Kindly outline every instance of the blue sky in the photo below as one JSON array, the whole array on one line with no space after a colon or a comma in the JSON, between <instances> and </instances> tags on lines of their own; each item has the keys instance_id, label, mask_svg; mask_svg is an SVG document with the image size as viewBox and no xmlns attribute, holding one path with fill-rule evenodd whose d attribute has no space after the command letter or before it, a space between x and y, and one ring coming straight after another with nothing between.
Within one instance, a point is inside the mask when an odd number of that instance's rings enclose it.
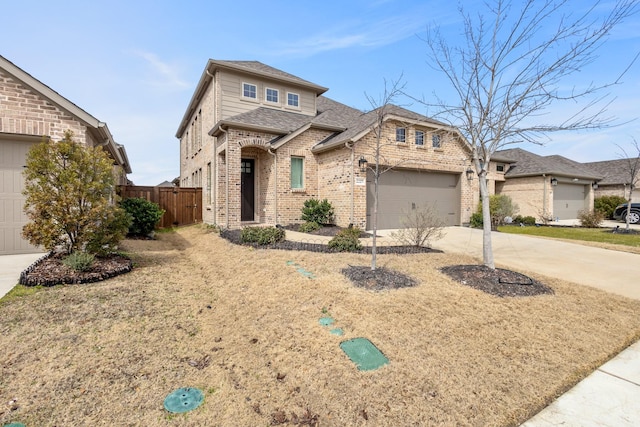
<instances>
[{"instance_id":1,"label":"blue sky","mask_svg":"<svg viewBox=\"0 0 640 427\"><path fill-rule=\"evenodd\" d=\"M361 110L371 109L364 93L377 97L384 89L384 80L395 80L402 74L407 92L418 98L437 96L448 98L447 82L429 67L423 38L427 26L436 23L455 42L462 29L455 2L422 0L278 1L187 1L75 0L45 1L23 0L19 2L3 2L0 54L108 125L117 142L125 145L133 168L130 178L138 185L154 185L179 175L178 142L174 135L208 58L227 60L257 60L328 88L326 96ZM631 152L631 136L640 139L640 105L640 65L639 61L631 67L621 84L611 89L612 103L608 112L624 125L598 131L552 135L544 147L525 145L521 147L542 155L559 154L578 161L618 159L621 153L616 143ZM569 84L612 81L625 68L640 49L640 20L636 15L614 31L595 64L573 76ZM430 114L422 105L401 98L398 103L419 113Z\"/></svg>"}]
</instances>

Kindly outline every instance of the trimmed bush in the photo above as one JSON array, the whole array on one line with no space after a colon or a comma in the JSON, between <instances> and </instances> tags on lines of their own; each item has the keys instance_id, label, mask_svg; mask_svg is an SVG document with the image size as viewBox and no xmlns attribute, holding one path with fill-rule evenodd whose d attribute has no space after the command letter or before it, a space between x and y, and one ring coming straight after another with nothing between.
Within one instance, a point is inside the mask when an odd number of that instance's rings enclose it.
<instances>
[{"instance_id":1,"label":"trimmed bush","mask_svg":"<svg viewBox=\"0 0 640 427\"><path fill-rule=\"evenodd\" d=\"M314 222L305 222L299 226L298 231L304 233L310 233L317 230L321 228L321 227L318 223Z\"/></svg>"},{"instance_id":2,"label":"trimmed bush","mask_svg":"<svg viewBox=\"0 0 640 427\"><path fill-rule=\"evenodd\" d=\"M132 221L129 227L129 234L143 236L149 235L154 229L156 225L160 220L165 211L159 208L157 204L142 198L130 198L122 201L120 206L131 216Z\"/></svg>"},{"instance_id":3,"label":"trimmed bush","mask_svg":"<svg viewBox=\"0 0 640 427\"><path fill-rule=\"evenodd\" d=\"M277 243L285 239L285 232L283 229L274 227L246 227L242 229L241 236L241 241L244 243L254 243L260 245L268 245Z\"/></svg>"},{"instance_id":4,"label":"trimmed bush","mask_svg":"<svg viewBox=\"0 0 640 427\"><path fill-rule=\"evenodd\" d=\"M328 244L328 248L341 252L351 252L358 251L362 249L362 245L359 240L359 235L360 237L362 231L356 227L351 228L343 229L330 240Z\"/></svg>"},{"instance_id":5,"label":"trimmed bush","mask_svg":"<svg viewBox=\"0 0 640 427\"><path fill-rule=\"evenodd\" d=\"M473 228L482 228L483 226L483 220L482 213L480 212L476 212L471 215L470 222L470 226Z\"/></svg>"},{"instance_id":6,"label":"trimmed bush","mask_svg":"<svg viewBox=\"0 0 640 427\"><path fill-rule=\"evenodd\" d=\"M594 206L595 210L601 211L606 219L613 219L613 214L616 207L621 204L627 203L627 201L624 197L618 196L603 196L594 199Z\"/></svg>"},{"instance_id":7,"label":"trimmed bush","mask_svg":"<svg viewBox=\"0 0 640 427\"><path fill-rule=\"evenodd\" d=\"M517 205L513 203L512 199L508 195L491 195L489 200L490 210L490 215L493 229L500 225L503 225L506 217L512 217L518 209ZM470 226L476 228L483 228L482 207L482 201L478 205L476 213L472 214L470 221Z\"/></svg>"},{"instance_id":8,"label":"trimmed bush","mask_svg":"<svg viewBox=\"0 0 640 427\"><path fill-rule=\"evenodd\" d=\"M309 199L304 202L302 210L302 215L301 219L307 222L314 222L321 225L333 223L334 215L334 209L327 199L320 201L316 199Z\"/></svg>"},{"instance_id":9,"label":"trimmed bush","mask_svg":"<svg viewBox=\"0 0 640 427\"><path fill-rule=\"evenodd\" d=\"M526 216L524 217L523 217L521 222L525 225L528 226L532 226L536 225L536 219L532 216Z\"/></svg>"},{"instance_id":10,"label":"trimmed bush","mask_svg":"<svg viewBox=\"0 0 640 427\"><path fill-rule=\"evenodd\" d=\"M582 227L589 228L598 228L601 224L604 219L603 213L599 211L594 209L594 211L582 210L578 212L578 218Z\"/></svg>"},{"instance_id":11,"label":"trimmed bush","mask_svg":"<svg viewBox=\"0 0 640 427\"><path fill-rule=\"evenodd\" d=\"M90 269L95 259L94 255L86 252L74 251L70 255L63 259L62 263L73 270L78 272L82 272L86 271Z\"/></svg>"}]
</instances>

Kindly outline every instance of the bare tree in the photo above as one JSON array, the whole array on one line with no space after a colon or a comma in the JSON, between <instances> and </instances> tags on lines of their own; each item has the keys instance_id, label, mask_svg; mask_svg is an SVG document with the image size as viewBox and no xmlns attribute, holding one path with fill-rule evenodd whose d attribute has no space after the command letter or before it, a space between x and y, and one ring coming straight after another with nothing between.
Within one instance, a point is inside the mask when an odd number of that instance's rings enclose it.
<instances>
[{"instance_id":1,"label":"bare tree","mask_svg":"<svg viewBox=\"0 0 640 427\"><path fill-rule=\"evenodd\" d=\"M622 151L621 156L624 161L624 174L626 175L627 183L625 183L629 188L629 194L627 206L627 213L625 217L626 221L626 229L628 233L630 229L630 223L631 207L633 192L640 180L640 145L634 137L633 142L634 149L637 154L634 156L629 155L625 149L618 145L619 149Z\"/></svg>"},{"instance_id":2,"label":"bare tree","mask_svg":"<svg viewBox=\"0 0 640 427\"><path fill-rule=\"evenodd\" d=\"M473 163L478 176L483 210L483 264L495 269L491 241L491 227L487 179L487 172L492 155L498 150L510 145L526 142L541 144L540 138L551 132L596 129L613 125L613 119L604 115L606 108L607 88L619 83L624 71L616 81L563 90L562 85L571 84L567 79L597 59L596 53L606 40L612 29L638 10L638 0L617 0L612 6L599 1L591 2L585 11L576 10L584 4L565 0L487 0L485 14L472 15L459 8L464 21L464 41L462 46L451 46L448 38L436 27L430 28L426 40L431 67L445 75L455 93L456 102L448 103L439 99L433 103L422 100L427 106L437 107L440 111L435 117L440 117L459 129L471 145ZM567 111L574 111L564 118L549 114L549 107L569 104ZM604 16L598 15L603 9L609 12Z\"/></svg>"}]
</instances>

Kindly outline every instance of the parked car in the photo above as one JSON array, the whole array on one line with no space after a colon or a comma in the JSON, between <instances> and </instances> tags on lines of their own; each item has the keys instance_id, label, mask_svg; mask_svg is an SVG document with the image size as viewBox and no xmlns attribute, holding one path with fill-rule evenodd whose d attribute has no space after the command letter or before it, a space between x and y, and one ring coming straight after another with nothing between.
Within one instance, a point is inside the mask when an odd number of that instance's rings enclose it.
<instances>
[{"instance_id":1,"label":"parked car","mask_svg":"<svg viewBox=\"0 0 640 427\"><path fill-rule=\"evenodd\" d=\"M631 203L631 210L629 216L629 224L635 224L640 223L640 203ZM626 222L627 210L627 204L625 203L617 206L614 211L613 216L614 219Z\"/></svg>"}]
</instances>

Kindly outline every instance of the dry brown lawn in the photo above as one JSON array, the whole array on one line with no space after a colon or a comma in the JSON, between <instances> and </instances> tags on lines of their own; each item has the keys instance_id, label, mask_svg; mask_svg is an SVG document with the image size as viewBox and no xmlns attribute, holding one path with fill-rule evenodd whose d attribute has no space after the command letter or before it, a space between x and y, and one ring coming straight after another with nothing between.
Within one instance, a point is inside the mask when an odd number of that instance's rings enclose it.
<instances>
[{"instance_id":1,"label":"dry brown lawn","mask_svg":"<svg viewBox=\"0 0 640 427\"><path fill-rule=\"evenodd\" d=\"M308 425L316 418L321 426L514 426L521 423L640 336L640 303L582 286L525 273L552 287L556 294L522 298L498 298L455 282L438 270L443 266L478 262L468 258L447 254L379 255L379 265L406 273L419 281L416 287L377 292L354 287L339 271L350 265L368 265L369 256L251 249L233 245L199 225L160 235L157 241L125 241L126 249L133 255L136 267L131 273L99 283L51 288L0 305L0 341L2 368L0 379L0 424L19 421L31 426L266 426L278 423ZM361 373L339 348L340 341L356 337L368 337L390 360L388 366ZM193 411L175 416L163 410L163 399L175 389L188 386L202 389L206 401ZM346 335L338 337L317 321L328 312ZM316 275L310 280L286 262L292 261Z\"/></svg>"}]
</instances>

